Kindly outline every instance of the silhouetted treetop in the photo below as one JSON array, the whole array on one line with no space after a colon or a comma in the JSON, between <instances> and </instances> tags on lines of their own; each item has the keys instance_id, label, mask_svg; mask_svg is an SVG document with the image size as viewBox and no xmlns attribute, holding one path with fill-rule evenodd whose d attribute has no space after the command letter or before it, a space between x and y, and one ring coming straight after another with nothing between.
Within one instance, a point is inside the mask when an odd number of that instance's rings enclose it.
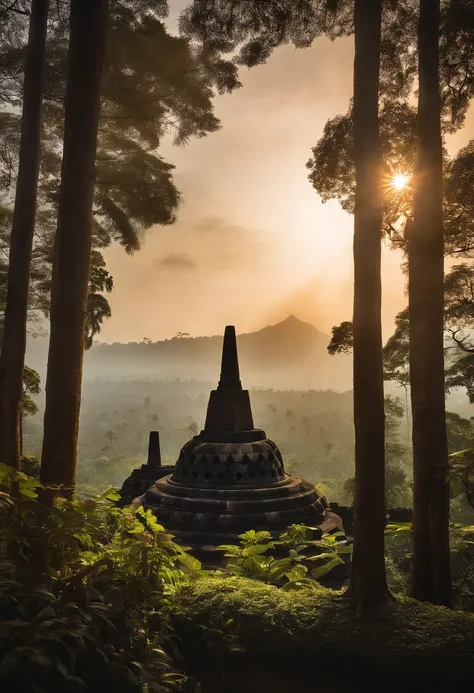
<instances>
[{"instance_id":1,"label":"silhouetted treetop","mask_svg":"<svg viewBox=\"0 0 474 693\"><path fill-rule=\"evenodd\" d=\"M349 111L343 115L339 115L329 120L324 127L323 135L312 151L313 156L306 164L310 172L308 178L323 200L337 199L344 210L353 213L355 189L355 174L353 144L353 110L351 102ZM416 151L416 110L404 101L394 101L390 100L383 103L379 116L381 143L382 175L388 180L395 170L412 170ZM392 224L409 207L406 195L396 195L392 194L383 196L385 225Z\"/></svg>"},{"instance_id":2,"label":"silhouetted treetop","mask_svg":"<svg viewBox=\"0 0 474 693\"><path fill-rule=\"evenodd\" d=\"M464 124L466 114L470 101L474 95L474 3L470 0L445 0L441 5L440 58L440 76L441 82L445 129L455 130Z\"/></svg>"},{"instance_id":3,"label":"silhouetted treetop","mask_svg":"<svg viewBox=\"0 0 474 693\"><path fill-rule=\"evenodd\" d=\"M168 2L150 0L111 0L104 73L101 91L101 114L97 155L94 201L92 275L102 277L102 283L92 280L89 301L87 344L98 330L102 320L110 315L110 306L101 292L113 288L100 251L116 241L130 254L139 249L144 231L152 226L172 224L181 198L173 179L174 166L159 156L158 148L165 135L172 134L176 144L185 144L192 136L203 137L221 127L213 112L213 96L216 91L227 91L238 86L237 67L194 41L168 34L164 22L168 12ZM61 169L64 103L67 72L68 3L52 3L49 19L43 131L36 231L32 276L32 307L48 313L52 260ZM0 29L0 98L12 105L21 105L23 69L27 38L28 16L11 15ZM0 109L0 201L4 206L6 215L13 199L18 165L20 114ZM5 244L8 249L8 222L0 223Z\"/></svg>"},{"instance_id":4,"label":"silhouetted treetop","mask_svg":"<svg viewBox=\"0 0 474 693\"><path fill-rule=\"evenodd\" d=\"M405 233L407 220L412 219L412 186L398 192L393 186L392 177L397 172L410 172L414 170L417 135L417 112L405 101L388 101L384 102L380 111L380 122L383 183L383 217L384 231L394 247L405 249L406 243ZM312 156L306 164L309 171L308 179L324 202L333 199L338 200L344 210L353 214L354 204L355 176L353 148L352 105L347 113L330 119L326 124L321 138L312 151ZM469 256L474 248L474 200L472 194L474 183L474 139L450 160L445 149L444 181L445 255Z\"/></svg>"},{"instance_id":5,"label":"silhouetted treetop","mask_svg":"<svg viewBox=\"0 0 474 693\"><path fill-rule=\"evenodd\" d=\"M274 48L290 43L299 48L309 47L315 38L325 33L332 38L348 35L353 31L353 16L352 3L345 0L281 0L277 3L273 0L195 0L182 14L180 24L181 31L186 35L196 37L205 45L221 53L235 53L235 63L250 67L263 63L268 59Z\"/></svg>"},{"instance_id":6,"label":"silhouetted treetop","mask_svg":"<svg viewBox=\"0 0 474 693\"><path fill-rule=\"evenodd\" d=\"M472 140L464 147L457 154L445 167L445 180L444 191L445 197L444 216L446 253L464 257L470 257L474 248L474 140Z\"/></svg>"},{"instance_id":7,"label":"silhouetted treetop","mask_svg":"<svg viewBox=\"0 0 474 693\"><path fill-rule=\"evenodd\" d=\"M353 0L195 0L181 15L180 28L183 35L195 39L213 53L230 55L234 64L250 67L264 63L278 46L290 44L298 48L308 48L317 37L325 35L332 40L352 35L354 29L353 14ZM383 4L383 16L381 53L381 83L382 91L396 95L409 89L416 68L412 46L415 40L416 6L413 0L389 0Z\"/></svg>"},{"instance_id":8,"label":"silhouetted treetop","mask_svg":"<svg viewBox=\"0 0 474 693\"><path fill-rule=\"evenodd\" d=\"M157 149L164 135L172 132L176 143L183 144L193 136L201 137L218 129L220 123L213 113L212 97L216 91L224 91L238 86L236 68L197 43L169 34L162 20L167 14L167 2L115 0L111 6L101 98L102 102L97 163L97 181L95 197L96 232L101 234L104 245L118 240L129 253L139 249L141 233L154 224L171 224L175 219L175 211L180 199L172 178L173 166L158 156ZM45 99L45 122L42 161L48 184L48 202L56 204L60 168L64 96L67 73L67 35L68 5L58 15L52 14L49 33ZM14 44L3 44L0 56L0 94L7 83L13 99L21 93L21 80L26 38L17 32Z\"/></svg>"}]
</instances>

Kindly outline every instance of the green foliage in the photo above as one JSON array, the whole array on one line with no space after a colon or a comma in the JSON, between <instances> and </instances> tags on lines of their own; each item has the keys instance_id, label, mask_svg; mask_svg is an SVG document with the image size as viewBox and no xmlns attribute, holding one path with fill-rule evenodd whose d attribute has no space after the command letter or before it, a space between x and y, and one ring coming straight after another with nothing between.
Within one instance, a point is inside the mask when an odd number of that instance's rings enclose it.
<instances>
[{"instance_id":1,"label":"green foliage","mask_svg":"<svg viewBox=\"0 0 474 693\"><path fill-rule=\"evenodd\" d=\"M456 685L471 683L474 677L474 665L471 654L474 643L474 619L471 615L416 602L402 597L382 608L380 615L374 619L357 619L348 602L340 594L326 589L289 592L244 577L204 576L178 588L178 598L173 615L173 624L183 641L183 652L198 663L206 654L199 640L199 626L217 616L234 620L241 645L247 650L241 667L251 672L254 664L274 672L277 679L290 671L288 690L304 683L309 691L314 688L315 670L308 662L324 662L317 669L318 685L345 690L371 690L371 683L382 687L384 691L409 690L456 690Z\"/></svg>"},{"instance_id":2,"label":"green foliage","mask_svg":"<svg viewBox=\"0 0 474 693\"><path fill-rule=\"evenodd\" d=\"M407 411L398 398L387 396L384 403L385 409L385 477L386 503L387 507L412 507L411 469L410 449L405 440L401 438L400 425ZM354 476L352 476L343 482L341 486L341 499L345 504L352 505L354 496L355 484Z\"/></svg>"},{"instance_id":3,"label":"green foliage","mask_svg":"<svg viewBox=\"0 0 474 693\"><path fill-rule=\"evenodd\" d=\"M200 629L202 636L201 640L209 658L216 658L224 664L232 655L244 653L244 649L240 644L235 622L233 618L227 618L221 615L216 615L206 623L199 624L198 628Z\"/></svg>"},{"instance_id":4,"label":"green foliage","mask_svg":"<svg viewBox=\"0 0 474 693\"><path fill-rule=\"evenodd\" d=\"M250 577L280 587L286 591L305 589L321 589L318 581L338 566L345 565L341 555L352 552L352 546L348 544L343 533L326 535L315 541L314 534L319 529L301 525L292 525L277 540L272 538L270 532L250 530L239 536L241 540L240 546L232 545L224 545L219 547L228 559L225 569L234 575ZM278 547L283 547L287 556L280 558L270 554ZM309 555L304 551L310 546L313 550L313 555Z\"/></svg>"},{"instance_id":5,"label":"green foliage","mask_svg":"<svg viewBox=\"0 0 474 693\"><path fill-rule=\"evenodd\" d=\"M24 691L34 690L94 691L105 685L124 692L155 691L159 693L178 689L186 681L170 657L173 634L168 625L168 616L176 588L186 575L200 570L200 564L175 543L149 511L116 508L117 493L112 489L92 500L57 501L50 509L38 501L39 482L0 464L0 545L1 624L0 679L2 689ZM11 487L16 496L8 493Z\"/></svg>"},{"instance_id":6,"label":"green foliage","mask_svg":"<svg viewBox=\"0 0 474 693\"><path fill-rule=\"evenodd\" d=\"M452 479L460 484L471 509L474 510L474 449L471 448L451 453L449 457L450 469L450 475Z\"/></svg>"},{"instance_id":7,"label":"green foliage","mask_svg":"<svg viewBox=\"0 0 474 693\"><path fill-rule=\"evenodd\" d=\"M458 523L450 523L450 551L454 601L456 608L474 613L474 525L464 526ZM409 592L411 576L412 542L412 530L411 523L392 523L387 525L385 535L387 577L391 591L399 595L405 595Z\"/></svg>"},{"instance_id":8,"label":"green foliage","mask_svg":"<svg viewBox=\"0 0 474 693\"><path fill-rule=\"evenodd\" d=\"M451 530L451 566L453 577L453 586L457 608L474 613L474 526L466 526L454 525Z\"/></svg>"},{"instance_id":9,"label":"green foliage","mask_svg":"<svg viewBox=\"0 0 474 693\"><path fill-rule=\"evenodd\" d=\"M38 407L36 403L30 395L37 395L41 392L40 385L40 375L34 370L25 365L23 372L23 385L22 408L22 412L23 416L32 415L36 414L38 411Z\"/></svg>"},{"instance_id":10,"label":"green foliage","mask_svg":"<svg viewBox=\"0 0 474 693\"><path fill-rule=\"evenodd\" d=\"M29 477L32 477L39 480L40 462L37 457L28 455L23 455L21 459L21 468L23 473Z\"/></svg>"}]
</instances>

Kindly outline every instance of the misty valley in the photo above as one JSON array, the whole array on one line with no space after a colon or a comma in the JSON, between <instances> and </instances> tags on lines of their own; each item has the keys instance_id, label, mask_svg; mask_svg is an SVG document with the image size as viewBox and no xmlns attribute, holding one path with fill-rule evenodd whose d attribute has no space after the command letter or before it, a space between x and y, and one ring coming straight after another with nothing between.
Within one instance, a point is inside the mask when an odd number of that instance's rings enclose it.
<instances>
[{"instance_id":1,"label":"misty valley","mask_svg":"<svg viewBox=\"0 0 474 693\"><path fill-rule=\"evenodd\" d=\"M220 364L221 337L195 338L189 336L158 343L99 345L87 353L82 397L77 475L78 493L93 496L111 486L120 487L130 471L145 461L150 430L159 430L163 464L175 465L182 445L203 428L209 391L214 387ZM352 393L349 388L352 363L347 355L328 356L327 349L330 337L291 316L286 321L257 332L237 337L243 384L250 389L254 421L280 446L286 469L315 483L331 501L344 505L353 505L354 442ZM392 382L386 388L386 497L388 507L412 507L412 484L409 412L404 390ZM448 397L448 432L451 452L471 447L474 437L474 424L471 420L472 408L464 391L458 389ZM35 459L40 457L44 393L34 397L38 407L37 413L25 419L23 431L24 454ZM474 514L463 493L459 490L452 502L454 520L472 524ZM285 388L287 382L301 383L312 379L325 382L328 388ZM193 371L210 378L204 381L193 376ZM29 362L36 365L37 354L29 355ZM166 378L168 370L177 377ZM263 388L262 381L272 387ZM348 388L336 387L339 382Z\"/></svg>"}]
</instances>

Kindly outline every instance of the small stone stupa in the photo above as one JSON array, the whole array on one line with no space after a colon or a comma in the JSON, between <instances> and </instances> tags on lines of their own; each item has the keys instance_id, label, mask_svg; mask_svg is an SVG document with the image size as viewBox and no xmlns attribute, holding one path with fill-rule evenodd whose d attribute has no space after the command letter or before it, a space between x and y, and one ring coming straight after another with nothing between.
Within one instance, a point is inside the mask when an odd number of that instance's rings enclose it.
<instances>
[{"instance_id":1,"label":"small stone stupa","mask_svg":"<svg viewBox=\"0 0 474 693\"><path fill-rule=\"evenodd\" d=\"M211 550L221 544L239 542L238 535L248 530L267 530L276 536L290 525L299 523L320 527L322 533L342 529L341 519L332 512L326 500L312 484L285 472L282 456L276 444L267 438L263 430L254 428L249 392L243 389L240 380L235 328L229 325L225 330L220 381L216 390L211 391L204 430L184 445L171 475L158 479L140 499L141 503L152 510L162 524L182 542L199 551Z\"/></svg>"}]
</instances>

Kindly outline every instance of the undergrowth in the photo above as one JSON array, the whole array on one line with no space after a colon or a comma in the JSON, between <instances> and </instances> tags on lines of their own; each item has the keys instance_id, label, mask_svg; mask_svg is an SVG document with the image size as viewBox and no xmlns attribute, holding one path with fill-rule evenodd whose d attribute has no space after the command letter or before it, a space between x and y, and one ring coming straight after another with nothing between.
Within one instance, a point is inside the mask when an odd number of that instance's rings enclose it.
<instances>
[{"instance_id":1,"label":"undergrowth","mask_svg":"<svg viewBox=\"0 0 474 693\"><path fill-rule=\"evenodd\" d=\"M178 588L178 602L174 609L172 621L183 642L188 661L209 667L215 666L196 636L200 624L218 617L231 622L244 652L240 668L265 665L275 672L293 671L294 681L310 680L318 672L318 685L345 684L340 690L354 691L376 683L376 690L412 690L449 690L474 681L474 663L471 656L474 646L474 616L418 602L403 597L385 607L376 618L362 619L355 616L342 592L325 589L289 592L245 578L204 575Z\"/></svg>"},{"instance_id":2,"label":"undergrowth","mask_svg":"<svg viewBox=\"0 0 474 693\"><path fill-rule=\"evenodd\" d=\"M38 482L0 464L0 655L0 690L4 693L98 693L108 687L116 693L159 693L181 689L196 691L198 686L181 674L175 636L169 625L169 614L174 602L176 589L186 575L200 569L200 563L177 545L149 511L116 508L117 493L110 491L93 500L67 502L58 499L50 509L37 500Z\"/></svg>"}]
</instances>

